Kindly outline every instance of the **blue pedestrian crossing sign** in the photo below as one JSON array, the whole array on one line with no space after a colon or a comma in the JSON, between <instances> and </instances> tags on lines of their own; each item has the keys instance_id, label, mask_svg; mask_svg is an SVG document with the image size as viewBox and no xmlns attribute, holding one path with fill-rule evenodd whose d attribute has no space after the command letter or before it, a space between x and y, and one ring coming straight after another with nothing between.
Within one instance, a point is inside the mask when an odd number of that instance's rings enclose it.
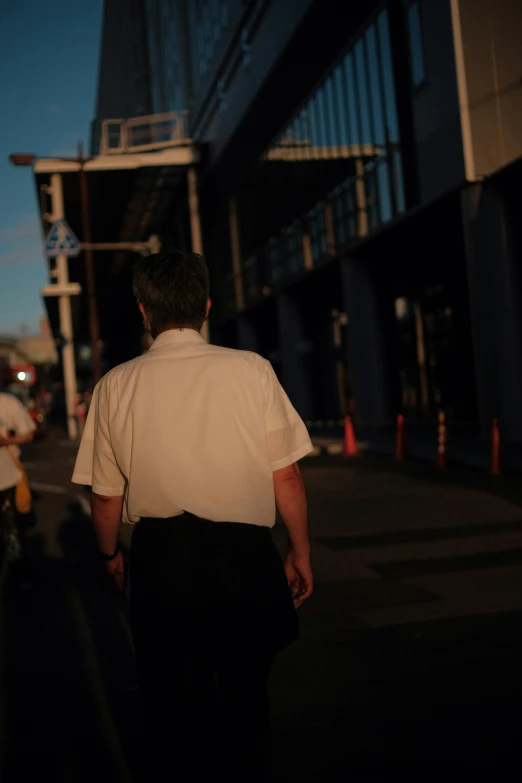
<instances>
[{"instance_id":1,"label":"blue pedestrian crossing sign","mask_svg":"<svg viewBox=\"0 0 522 783\"><path fill-rule=\"evenodd\" d=\"M78 240L64 219L58 219L52 225L45 242L45 252L47 256L54 257L62 255L73 257L79 255L81 248Z\"/></svg>"}]
</instances>

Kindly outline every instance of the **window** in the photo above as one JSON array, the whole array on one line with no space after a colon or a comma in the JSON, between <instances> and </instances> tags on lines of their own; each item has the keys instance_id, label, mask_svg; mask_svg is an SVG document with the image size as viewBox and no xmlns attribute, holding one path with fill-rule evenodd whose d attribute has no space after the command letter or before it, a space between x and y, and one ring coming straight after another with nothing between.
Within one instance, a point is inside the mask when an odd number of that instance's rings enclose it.
<instances>
[{"instance_id":1,"label":"window","mask_svg":"<svg viewBox=\"0 0 522 783\"><path fill-rule=\"evenodd\" d=\"M345 66L347 95L348 103L348 119L350 131L351 144L361 144L363 140L359 124L360 114L356 98L356 87L354 71L353 55L350 51L347 55L344 62Z\"/></svg>"},{"instance_id":2,"label":"window","mask_svg":"<svg viewBox=\"0 0 522 783\"><path fill-rule=\"evenodd\" d=\"M414 87L418 87L426 80L426 73L421 19L420 5L419 0L415 0L408 6L408 28L409 34L410 54L412 81Z\"/></svg>"},{"instance_id":3,"label":"window","mask_svg":"<svg viewBox=\"0 0 522 783\"><path fill-rule=\"evenodd\" d=\"M371 123L369 96L369 91L366 80L366 73L364 53L364 45L363 40L359 39L355 45L355 66L357 95L358 99L362 133L362 144L368 144L372 142L373 137Z\"/></svg>"},{"instance_id":4,"label":"window","mask_svg":"<svg viewBox=\"0 0 522 783\"><path fill-rule=\"evenodd\" d=\"M358 37L325 74L305 104L290 120L280 133L277 144L293 144L297 150L301 141L309 141L310 146L301 157L316 160L326 158L340 161L338 168L331 166L332 179L328 199L331 205L332 226L325 216L325 201L320 201L307 213L306 224L310 240L313 261L320 264L327 255L327 236L333 228L335 248L348 247L360 237L360 232L367 227L360 218L361 210L365 210L370 232L405 211L400 132L398 119L388 12L385 6L361 31ZM291 274L300 260L293 244L297 236L288 229L280 243L272 242L270 258L273 274L284 278Z\"/></svg>"}]
</instances>

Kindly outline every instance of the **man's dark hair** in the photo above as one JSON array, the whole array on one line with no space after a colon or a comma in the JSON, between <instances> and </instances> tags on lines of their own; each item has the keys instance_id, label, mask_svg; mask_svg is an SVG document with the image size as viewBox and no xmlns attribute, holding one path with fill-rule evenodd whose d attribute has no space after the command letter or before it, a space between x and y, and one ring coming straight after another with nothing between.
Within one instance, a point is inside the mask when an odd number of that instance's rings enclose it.
<instances>
[{"instance_id":1,"label":"man's dark hair","mask_svg":"<svg viewBox=\"0 0 522 783\"><path fill-rule=\"evenodd\" d=\"M155 254L141 258L134 267L133 287L137 302L141 303L149 319L151 333L153 337L168 328L192 328L200 331L205 320L207 303L209 295L209 275L207 266L202 256L194 253L187 253L176 249L171 251Z\"/></svg>"}]
</instances>

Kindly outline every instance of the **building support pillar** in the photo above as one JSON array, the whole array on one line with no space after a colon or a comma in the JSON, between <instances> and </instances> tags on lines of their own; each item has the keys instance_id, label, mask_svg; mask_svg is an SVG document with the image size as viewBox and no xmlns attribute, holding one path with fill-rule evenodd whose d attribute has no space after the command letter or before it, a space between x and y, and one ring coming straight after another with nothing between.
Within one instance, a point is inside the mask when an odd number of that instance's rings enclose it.
<instances>
[{"instance_id":1,"label":"building support pillar","mask_svg":"<svg viewBox=\"0 0 522 783\"><path fill-rule=\"evenodd\" d=\"M229 198L229 215L230 241L234 282L234 289L236 309L240 313L244 308L244 295L241 260L240 239L237 198Z\"/></svg>"},{"instance_id":2,"label":"building support pillar","mask_svg":"<svg viewBox=\"0 0 522 783\"><path fill-rule=\"evenodd\" d=\"M357 209L357 237L360 238L367 236L369 228L367 203L364 164L362 158L356 158L356 181L355 185Z\"/></svg>"},{"instance_id":3,"label":"building support pillar","mask_svg":"<svg viewBox=\"0 0 522 783\"><path fill-rule=\"evenodd\" d=\"M307 339L302 316L296 302L289 296L285 294L279 294L277 298L277 309L278 317L282 383L292 403L302 418L308 420L313 419L313 391L307 359L307 354L312 347Z\"/></svg>"},{"instance_id":4,"label":"building support pillar","mask_svg":"<svg viewBox=\"0 0 522 783\"><path fill-rule=\"evenodd\" d=\"M256 330L250 319L245 315L240 315L236 320L237 345L239 350L251 351L256 353L260 353L260 341Z\"/></svg>"},{"instance_id":5,"label":"building support pillar","mask_svg":"<svg viewBox=\"0 0 522 783\"><path fill-rule=\"evenodd\" d=\"M192 252L203 256L203 246L199 206L198 183L197 172L195 166L189 166L187 173L187 177L188 199ZM205 340L209 342L209 332L208 321L206 321L203 326L201 333Z\"/></svg>"},{"instance_id":6,"label":"building support pillar","mask_svg":"<svg viewBox=\"0 0 522 783\"><path fill-rule=\"evenodd\" d=\"M355 401L355 413L357 421L363 426L372 427L383 427L390 424L394 414L389 352L387 342L387 314L385 305L379 297L376 284L366 264L353 258L342 259L341 266L344 307L348 322L348 362Z\"/></svg>"},{"instance_id":7,"label":"building support pillar","mask_svg":"<svg viewBox=\"0 0 522 783\"><path fill-rule=\"evenodd\" d=\"M483 436L489 437L492 419L498 418L504 441L522 442L522 274L519 267L516 232L521 230L516 226L514 214L510 214L506 198L496 186L490 183L477 184L463 190L461 196L469 290L471 324L475 363L479 417Z\"/></svg>"}]
</instances>

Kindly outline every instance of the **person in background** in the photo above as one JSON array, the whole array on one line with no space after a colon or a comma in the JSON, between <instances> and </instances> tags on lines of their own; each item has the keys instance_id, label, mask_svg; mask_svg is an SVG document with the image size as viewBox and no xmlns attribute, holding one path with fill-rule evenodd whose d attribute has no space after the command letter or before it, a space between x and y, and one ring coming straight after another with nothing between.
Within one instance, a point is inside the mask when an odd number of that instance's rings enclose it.
<instances>
[{"instance_id":1,"label":"person in background","mask_svg":"<svg viewBox=\"0 0 522 783\"><path fill-rule=\"evenodd\" d=\"M0 391L0 530L7 555L12 561L20 558L22 551L19 536L15 525L10 531L5 529L2 518L6 502L10 503L14 514L14 491L23 474L18 466L21 445L29 442L33 439L36 426L24 405L13 395Z\"/></svg>"},{"instance_id":2,"label":"person in background","mask_svg":"<svg viewBox=\"0 0 522 783\"><path fill-rule=\"evenodd\" d=\"M85 394L80 394L76 396L75 407L75 416L77 421L78 431L78 436L81 438L83 435L88 409L87 403L85 398Z\"/></svg>"},{"instance_id":3,"label":"person in background","mask_svg":"<svg viewBox=\"0 0 522 783\"><path fill-rule=\"evenodd\" d=\"M124 561L118 545L119 520L135 525L130 552L131 618L143 703L146 738L147 780L172 779L194 781L211 778L252 783L271 779L267 678L277 652L298 637L296 609L311 595L313 586L305 491L297 462L313 449L306 429L278 381L270 363L257 354L208 345L199 332L210 310L208 270L202 256L175 251L141 258L134 271L134 290L143 320L154 341L147 353L110 371L96 386L72 481L92 486L92 516L101 558L118 591L124 588ZM283 566L269 533L276 520L276 504L286 528L290 547Z\"/></svg>"}]
</instances>

